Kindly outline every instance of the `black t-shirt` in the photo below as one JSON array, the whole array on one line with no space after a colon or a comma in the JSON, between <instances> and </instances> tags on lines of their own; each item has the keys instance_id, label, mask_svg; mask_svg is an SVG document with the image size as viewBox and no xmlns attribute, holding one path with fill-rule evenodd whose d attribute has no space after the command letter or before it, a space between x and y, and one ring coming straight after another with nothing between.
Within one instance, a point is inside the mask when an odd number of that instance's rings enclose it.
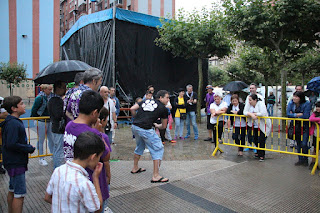
<instances>
[{"instance_id":1,"label":"black t-shirt","mask_svg":"<svg viewBox=\"0 0 320 213\"><path fill-rule=\"evenodd\" d=\"M48 111L50 115L50 120L52 123L52 132L58 134L64 134L64 132L60 132L59 129L59 122L64 118L64 114L63 109L64 104L63 100L59 97L52 97L49 101L47 107L48 107Z\"/></svg>"},{"instance_id":2,"label":"black t-shirt","mask_svg":"<svg viewBox=\"0 0 320 213\"><path fill-rule=\"evenodd\" d=\"M133 124L141 128L146 129L151 129L153 125L157 120L158 118L167 119L168 117L168 109L158 100L146 100L141 102L140 101L139 106L140 106L135 117L134 118Z\"/></svg>"},{"instance_id":3,"label":"black t-shirt","mask_svg":"<svg viewBox=\"0 0 320 213\"><path fill-rule=\"evenodd\" d=\"M187 101L191 99L196 99L196 100L198 99L197 94L198 93L194 92L190 94L189 95L187 91L184 96ZM196 108L197 104L187 104L189 103L186 104L187 108L186 106L187 112L193 111L196 111Z\"/></svg>"}]
</instances>

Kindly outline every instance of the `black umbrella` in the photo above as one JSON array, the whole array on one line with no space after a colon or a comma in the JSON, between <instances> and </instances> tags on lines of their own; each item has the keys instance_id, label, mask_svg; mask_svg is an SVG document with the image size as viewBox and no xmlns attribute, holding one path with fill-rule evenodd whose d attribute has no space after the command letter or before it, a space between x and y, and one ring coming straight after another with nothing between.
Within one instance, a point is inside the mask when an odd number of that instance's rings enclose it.
<instances>
[{"instance_id":1,"label":"black umbrella","mask_svg":"<svg viewBox=\"0 0 320 213\"><path fill-rule=\"evenodd\" d=\"M56 81L73 82L75 77L76 73L85 71L86 70L92 68L92 67L84 62L76 60L63 60L65 61L61 61L53 63L49 65L40 71L40 72L34 80L35 83L41 84L45 83L46 84L52 84Z\"/></svg>"},{"instance_id":2,"label":"black umbrella","mask_svg":"<svg viewBox=\"0 0 320 213\"><path fill-rule=\"evenodd\" d=\"M230 82L223 87L223 90L226 91L234 92L235 91L239 91L243 90L243 89L248 87L249 86L245 83L241 81L234 81Z\"/></svg>"}]
</instances>

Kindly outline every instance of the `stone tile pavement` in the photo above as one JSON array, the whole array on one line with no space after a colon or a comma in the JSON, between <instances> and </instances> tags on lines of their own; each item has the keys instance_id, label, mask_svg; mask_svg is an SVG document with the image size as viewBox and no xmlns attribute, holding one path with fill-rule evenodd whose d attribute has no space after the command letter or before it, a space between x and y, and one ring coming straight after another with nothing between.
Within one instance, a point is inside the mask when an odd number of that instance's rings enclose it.
<instances>
[{"instance_id":1,"label":"stone tile pavement","mask_svg":"<svg viewBox=\"0 0 320 213\"><path fill-rule=\"evenodd\" d=\"M131 174L133 152L135 145L129 127L124 127L116 131L116 143L113 147L112 158L117 161L110 162L112 175L109 205L114 212L319 212L320 206L320 178L317 173L313 177L307 167L296 167L292 164L296 163L297 157L267 152L265 162L260 162L254 159L252 152L248 152L242 157L237 156L235 147L222 146L224 153L212 158L213 144L202 141L206 136L205 124L201 124L200 129L201 140L195 141L191 139L179 141L175 144L165 144L165 153L161 168L161 174L171 180L168 184L150 184L152 173L152 164L149 154L145 154L141 161L140 166L146 168L146 172L138 174ZM45 189L53 169L51 157L47 157L48 167L40 167L37 159L31 159L26 177L28 194L25 200L24 212L50 212L50 206L43 201ZM0 212L7 212L6 197L8 185L8 175L0 175Z\"/></svg>"}]
</instances>

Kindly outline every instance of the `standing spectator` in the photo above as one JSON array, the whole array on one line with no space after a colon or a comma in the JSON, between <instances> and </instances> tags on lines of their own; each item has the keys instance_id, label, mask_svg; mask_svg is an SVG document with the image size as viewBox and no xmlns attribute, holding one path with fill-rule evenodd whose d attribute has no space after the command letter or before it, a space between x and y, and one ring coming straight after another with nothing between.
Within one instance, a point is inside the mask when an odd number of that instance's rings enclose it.
<instances>
[{"instance_id":1,"label":"standing spectator","mask_svg":"<svg viewBox=\"0 0 320 213\"><path fill-rule=\"evenodd\" d=\"M275 97L273 93L273 92L268 93L270 94L267 99L267 108L268 114L269 116L273 116L273 109L275 102Z\"/></svg>"},{"instance_id":2,"label":"standing spectator","mask_svg":"<svg viewBox=\"0 0 320 213\"><path fill-rule=\"evenodd\" d=\"M116 89L114 87L110 87L110 97L113 101L115 105L116 109L116 116L118 117L120 113L120 102L118 98L116 96ZM114 128L112 132L112 142L114 143L116 128Z\"/></svg>"},{"instance_id":3,"label":"standing spectator","mask_svg":"<svg viewBox=\"0 0 320 213\"><path fill-rule=\"evenodd\" d=\"M105 149L105 145L99 136L91 132L85 132L80 134L74 144L74 159L68 162L54 171L48 184L45 195L45 201L52 204L51 212L99 212L103 211L103 199L100 187L99 178L103 168L103 164L99 161ZM88 180L89 174L85 169L89 168L93 171L92 178L92 183Z\"/></svg>"},{"instance_id":4,"label":"standing spectator","mask_svg":"<svg viewBox=\"0 0 320 213\"><path fill-rule=\"evenodd\" d=\"M219 143L223 142L221 140L223 130L224 122L226 122L226 120L225 116L220 116L219 119L220 120L217 120L218 116L222 114L226 112L228 107L226 102L223 101L223 96L221 92L217 91L214 95L214 100L215 100L210 106L210 110L211 114L210 123L212 124L213 128L213 135L212 144L213 142L216 146L216 130L218 127L218 137Z\"/></svg>"},{"instance_id":5,"label":"standing spectator","mask_svg":"<svg viewBox=\"0 0 320 213\"><path fill-rule=\"evenodd\" d=\"M208 138L204 139L204 141L212 141L212 132L213 126L210 122L211 114L210 110L210 106L214 101L214 96L213 89L212 85L207 85L206 90L207 88L207 93L205 98L206 106L207 122L207 124L208 136L209 134Z\"/></svg>"},{"instance_id":6,"label":"standing spectator","mask_svg":"<svg viewBox=\"0 0 320 213\"><path fill-rule=\"evenodd\" d=\"M31 110L31 117L36 117L49 116L48 107L47 109L47 104L52 95L51 93L52 91L52 85L42 84L41 86L41 90L42 90L35 99L34 103ZM42 119L34 122L36 127L38 124L38 130L39 138L37 144L37 148L39 152L39 155L43 155L43 144L45 139L45 135L47 134L48 146L51 153L53 153L53 145L54 147L52 135L51 129L52 130L50 121L48 120ZM47 166L48 164L44 157L40 157L39 162L39 164L43 166Z\"/></svg>"},{"instance_id":7,"label":"standing spectator","mask_svg":"<svg viewBox=\"0 0 320 213\"><path fill-rule=\"evenodd\" d=\"M27 143L27 138L23 122L18 118L25 113L25 105L20 97L16 96L5 97L4 101L3 106L9 114L4 121L0 125L2 129L3 157L3 162L4 166L7 171L10 178L9 183L9 190L7 198L8 206L8 212L22 213L24 198L26 194L26 186L25 173L28 169L28 153L34 153L35 148Z\"/></svg>"},{"instance_id":8,"label":"standing spectator","mask_svg":"<svg viewBox=\"0 0 320 213\"><path fill-rule=\"evenodd\" d=\"M230 106L231 102L231 97L232 95L228 90L227 93L223 99L224 102L226 102L228 107Z\"/></svg>"},{"instance_id":9,"label":"standing spectator","mask_svg":"<svg viewBox=\"0 0 320 213\"><path fill-rule=\"evenodd\" d=\"M196 111L197 99L198 99L197 95L198 94L193 91L193 87L192 85L188 85L186 86L187 92L185 93L185 97L187 101L187 109L186 107L187 112L186 125L187 129L187 133L185 137L186 138L190 138L191 133L190 124L190 120L191 122L193 127L194 135L194 140L198 140L198 129L196 121Z\"/></svg>"},{"instance_id":10,"label":"standing spectator","mask_svg":"<svg viewBox=\"0 0 320 213\"><path fill-rule=\"evenodd\" d=\"M295 92L303 92L303 87L300 85L296 85L295 88ZM290 139L289 140L290 148L296 147L295 146L295 141ZM289 104L292 100L293 98L293 94L290 96L289 96L287 104L288 106ZM309 101L309 98L305 96L305 100L308 101Z\"/></svg>"},{"instance_id":11,"label":"standing spectator","mask_svg":"<svg viewBox=\"0 0 320 213\"><path fill-rule=\"evenodd\" d=\"M306 101L305 96L303 92L296 92L293 94L293 98L289 103L287 107L287 117L292 118L298 118L309 119L310 116L311 106L309 101ZM296 121L294 127L295 125L295 139L297 143L297 151L298 153L302 152L304 154L308 154L308 149L309 127L309 122L305 121L304 120L303 127L303 132L301 132L301 121ZM299 157L299 161L294 165L298 166L303 165L308 167L308 158L304 156L297 156ZM302 142L301 139L301 133L303 136Z\"/></svg>"},{"instance_id":12,"label":"standing spectator","mask_svg":"<svg viewBox=\"0 0 320 213\"><path fill-rule=\"evenodd\" d=\"M112 137L112 133L117 127L117 122L116 109L113 100L112 101L110 97L109 99L109 91L108 87L104 86L103 85L100 89L100 94L104 101L104 106L109 112L110 113L107 119L107 124L105 128L105 133L108 135L110 143L112 144L113 142Z\"/></svg>"},{"instance_id":13,"label":"standing spectator","mask_svg":"<svg viewBox=\"0 0 320 213\"><path fill-rule=\"evenodd\" d=\"M74 157L74 145L75 141L80 134L87 131L92 132L100 137L105 143L105 149L100 159L103 164L102 170L99 176L99 181L103 202L104 209L107 205L108 200L109 196L108 184L106 163L110 157L110 152L108 144L109 138L104 134L103 134L96 129L91 127L97 125L99 115L104 103L104 102L100 94L92 90L89 90L82 93L81 99L79 103L79 116L74 121L70 121L66 127L64 137L64 155L66 160L72 161ZM89 168L86 168L87 173L88 172L90 180L92 181L93 170Z\"/></svg>"},{"instance_id":14,"label":"standing spectator","mask_svg":"<svg viewBox=\"0 0 320 213\"><path fill-rule=\"evenodd\" d=\"M313 109L315 106L316 101L317 103L318 95L317 97L316 92L312 91L311 92L311 96L310 94L309 100L311 105L311 109Z\"/></svg>"},{"instance_id":15,"label":"standing spectator","mask_svg":"<svg viewBox=\"0 0 320 213\"><path fill-rule=\"evenodd\" d=\"M315 110L309 118L310 122L314 122L318 123L320 126L320 103L318 100L315 105ZM312 134L313 138L313 142L312 146L314 147L313 150L313 155L316 155L316 151L317 133L317 129L315 124L313 123L312 124L312 125L309 132L311 137ZM311 171L315 163L315 158L310 158L312 159L312 163L311 161L309 168ZM319 169L319 166L318 167Z\"/></svg>"},{"instance_id":16,"label":"standing spectator","mask_svg":"<svg viewBox=\"0 0 320 213\"><path fill-rule=\"evenodd\" d=\"M66 107L66 115L70 118L68 119L73 120L77 118L79 113L79 103L83 92L87 90L99 91L98 90L102 81L102 73L99 69L95 68L89 68L91 69L85 71L83 77L83 79L84 85L80 84L78 88L74 90L69 99L68 104Z\"/></svg>"},{"instance_id":17,"label":"standing spectator","mask_svg":"<svg viewBox=\"0 0 320 213\"><path fill-rule=\"evenodd\" d=\"M155 90L153 85L149 85L147 89L146 93L143 97L143 100L146 100L148 98L146 97L148 93L149 95L151 92L151 97L150 95L151 99L154 99L154 94Z\"/></svg>"},{"instance_id":18,"label":"standing spectator","mask_svg":"<svg viewBox=\"0 0 320 213\"><path fill-rule=\"evenodd\" d=\"M0 119L5 119L8 114L6 110L2 107L3 101L4 100L3 97L0 97ZM5 174L6 171L5 170L2 165L2 162L0 162L0 174ZM0 156L2 156L2 145L0 142ZM2 158L1 159L2 161Z\"/></svg>"},{"instance_id":19,"label":"standing spectator","mask_svg":"<svg viewBox=\"0 0 320 213\"><path fill-rule=\"evenodd\" d=\"M257 93L257 85L255 83L251 83L249 89L250 89L250 93L247 97L245 103L245 108L250 108L249 98L251 94L252 95L256 94L259 99L262 103L266 103L264 101L264 97L261 95ZM249 137L252 135L248 135L248 141L251 145L252 143L253 137ZM244 149L244 151L246 151L253 150L249 148L245 148L247 149ZM254 153L257 153L257 150L256 149L252 149L254 150Z\"/></svg>"},{"instance_id":20,"label":"standing spectator","mask_svg":"<svg viewBox=\"0 0 320 213\"><path fill-rule=\"evenodd\" d=\"M168 111L165 106L169 100L169 93L164 90L160 90L156 96L156 100L146 100L135 105L130 108L131 113L135 118L132 127L132 131L135 136L136 140L136 148L134 152L134 165L131 171L132 174L141 173L147 170L143 168L139 168L138 163L146 145L150 151L151 156L153 161L153 173L151 183L162 183L167 182L170 180L159 175L159 171L164 150L161 140L158 136L155 131L152 127L154 126L159 129L165 129L167 125ZM155 124L159 117L161 120L161 124ZM136 113L137 109L139 111Z\"/></svg>"},{"instance_id":21,"label":"standing spectator","mask_svg":"<svg viewBox=\"0 0 320 213\"><path fill-rule=\"evenodd\" d=\"M245 119L241 117L231 116L230 115L230 120L232 120L233 121L235 130L232 136L233 140L235 140L235 143L239 145L245 145L246 127L246 123ZM229 105L229 106L227 110L227 114L242 115L243 115L244 107L245 106L244 104L239 102L239 97L237 94L233 94L231 98L231 103L233 104ZM243 147L238 147L238 156L243 156Z\"/></svg>"},{"instance_id":22,"label":"standing spectator","mask_svg":"<svg viewBox=\"0 0 320 213\"><path fill-rule=\"evenodd\" d=\"M175 135L174 139L178 139L178 138L183 140L184 139L183 136L184 123L186 118L186 105L187 101L184 95L185 93L183 88L181 88L177 91L179 92L179 96L175 98L174 103L175 109L176 107L175 116Z\"/></svg>"},{"instance_id":23,"label":"standing spectator","mask_svg":"<svg viewBox=\"0 0 320 213\"><path fill-rule=\"evenodd\" d=\"M83 80L84 72L80 72L75 75L74 82L75 84L73 88L71 88L66 92L64 100L64 107L63 109L66 114L66 125L69 121L73 120L73 118L72 114L66 111L66 107L67 107L71 96L73 92L77 90L79 87L79 86L83 84Z\"/></svg>"},{"instance_id":24,"label":"standing spectator","mask_svg":"<svg viewBox=\"0 0 320 213\"><path fill-rule=\"evenodd\" d=\"M65 120L63 108L64 105L62 97L65 95L66 90L66 86L65 82L57 81L54 85L54 92L55 96L50 99L48 103L48 111L50 115L50 118L52 130L52 137L54 146L53 147L53 158L54 168L58 167L64 163L63 146L63 139L65 128Z\"/></svg>"},{"instance_id":25,"label":"standing spectator","mask_svg":"<svg viewBox=\"0 0 320 213\"><path fill-rule=\"evenodd\" d=\"M269 134L271 129L271 123L270 119L258 118L258 116L267 117L268 115L266 107L264 102L259 98L257 94L251 94L248 99L249 103L249 105L245 105L244 112L243 114L249 117L247 121L248 121L248 135L253 136L253 141L257 147L261 148L265 148L265 144L266 138ZM265 160L265 151L263 150L258 150L256 154L255 153L255 157L259 158L260 163L261 162Z\"/></svg>"},{"instance_id":26,"label":"standing spectator","mask_svg":"<svg viewBox=\"0 0 320 213\"><path fill-rule=\"evenodd\" d=\"M113 101L116 108L116 116L119 116L120 110L120 102L118 98L116 96L116 89L114 87L110 87L110 97Z\"/></svg>"}]
</instances>

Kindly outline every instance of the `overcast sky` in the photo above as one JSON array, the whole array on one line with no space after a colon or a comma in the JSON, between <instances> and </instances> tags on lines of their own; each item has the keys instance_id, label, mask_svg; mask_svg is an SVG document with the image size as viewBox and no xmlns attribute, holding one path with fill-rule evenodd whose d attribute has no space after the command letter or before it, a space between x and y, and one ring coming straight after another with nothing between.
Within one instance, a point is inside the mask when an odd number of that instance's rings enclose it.
<instances>
[{"instance_id":1,"label":"overcast sky","mask_svg":"<svg viewBox=\"0 0 320 213\"><path fill-rule=\"evenodd\" d=\"M209 8L211 7L211 3L216 2L221 2L218 0L176 0L176 11L177 13L178 9L183 8L187 11L190 12L195 8L198 10L202 9L204 6Z\"/></svg>"}]
</instances>

